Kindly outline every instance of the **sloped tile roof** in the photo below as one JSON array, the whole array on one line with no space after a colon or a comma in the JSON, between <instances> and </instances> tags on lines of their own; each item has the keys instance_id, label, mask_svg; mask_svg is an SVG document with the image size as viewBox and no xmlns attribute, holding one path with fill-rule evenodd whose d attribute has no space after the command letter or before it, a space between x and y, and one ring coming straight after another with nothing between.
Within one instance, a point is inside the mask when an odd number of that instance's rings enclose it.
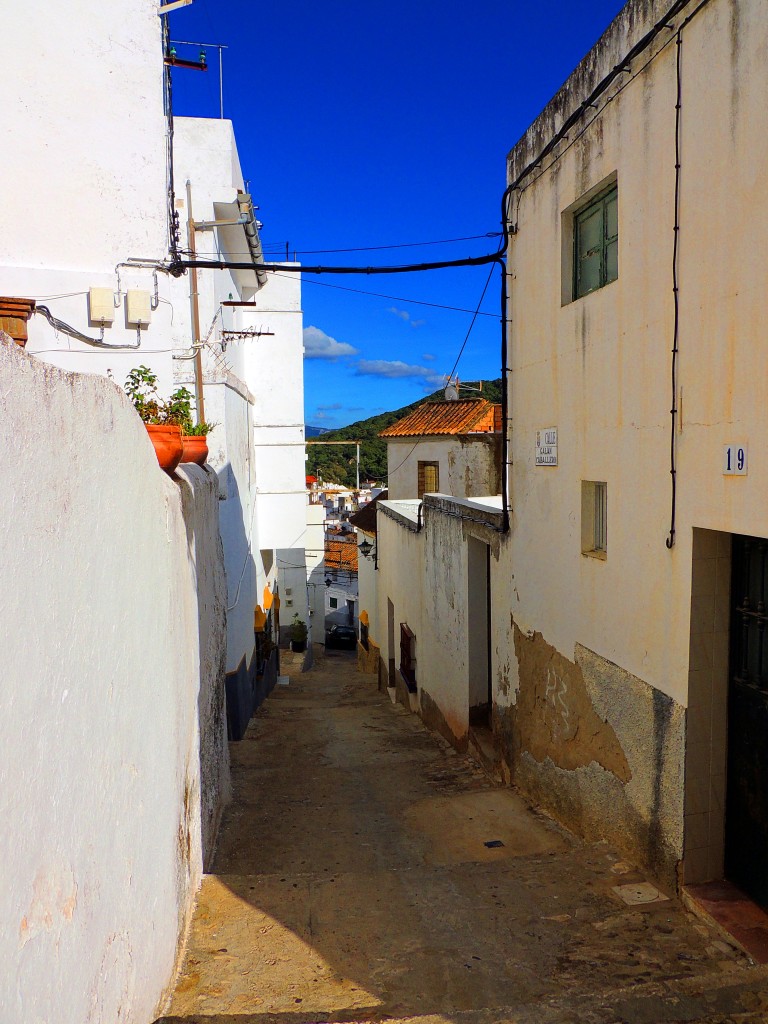
<instances>
[{"instance_id":1,"label":"sloped tile roof","mask_svg":"<svg viewBox=\"0 0 768 1024\"><path fill-rule=\"evenodd\" d=\"M376 534L377 530L376 521L376 505L379 500L387 500L389 491L385 490L381 492L361 509L350 516L349 520L350 524L370 534Z\"/></svg>"},{"instance_id":2,"label":"sloped tile roof","mask_svg":"<svg viewBox=\"0 0 768 1024\"><path fill-rule=\"evenodd\" d=\"M327 541L325 545L325 565L328 570L345 570L356 573L358 569L358 549L355 542Z\"/></svg>"},{"instance_id":3,"label":"sloped tile roof","mask_svg":"<svg viewBox=\"0 0 768 1024\"><path fill-rule=\"evenodd\" d=\"M493 432L494 422L499 420L499 414L493 412L498 407L484 399L463 399L458 401L434 402L427 402L379 434L383 438L454 435L476 432Z\"/></svg>"}]
</instances>

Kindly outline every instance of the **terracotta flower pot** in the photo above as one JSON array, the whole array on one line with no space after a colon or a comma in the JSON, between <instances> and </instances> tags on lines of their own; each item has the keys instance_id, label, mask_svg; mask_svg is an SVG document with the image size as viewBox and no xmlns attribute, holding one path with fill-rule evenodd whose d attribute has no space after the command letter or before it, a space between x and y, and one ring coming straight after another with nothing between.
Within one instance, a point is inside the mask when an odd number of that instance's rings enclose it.
<instances>
[{"instance_id":1,"label":"terracotta flower pot","mask_svg":"<svg viewBox=\"0 0 768 1024\"><path fill-rule=\"evenodd\" d=\"M181 461L183 449L181 430L180 426L166 425L145 424L149 436L154 446L160 467L170 475Z\"/></svg>"},{"instance_id":2,"label":"terracotta flower pot","mask_svg":"<svg viewBox=\"0 0 768 1024\"><path fill-rule=\"evenodd\" d=\"M203 466L207 459L208 453L207 437L203 435L195 436L183 435L183 453L181 459L182 464L191 462Z\"/></svg>"}]
</instances>

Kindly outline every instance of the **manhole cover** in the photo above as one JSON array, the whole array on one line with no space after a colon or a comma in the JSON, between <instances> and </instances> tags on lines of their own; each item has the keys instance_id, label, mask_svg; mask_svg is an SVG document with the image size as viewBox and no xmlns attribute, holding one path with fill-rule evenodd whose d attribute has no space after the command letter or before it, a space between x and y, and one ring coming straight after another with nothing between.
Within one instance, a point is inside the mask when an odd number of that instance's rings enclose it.
<instances>
[{"instance_id":1,"label":"manhole cover","mask_svg":"<svg viewBox=\"0 0 768 1024\"><path fill-rule=\"evenodd\" d=\"M651 884L646 882L640 882L621 885L612 887L612 892L613 890L626 905L642 905L657 902L668 901L667 897Z\"/></svg>"}]
</instances>

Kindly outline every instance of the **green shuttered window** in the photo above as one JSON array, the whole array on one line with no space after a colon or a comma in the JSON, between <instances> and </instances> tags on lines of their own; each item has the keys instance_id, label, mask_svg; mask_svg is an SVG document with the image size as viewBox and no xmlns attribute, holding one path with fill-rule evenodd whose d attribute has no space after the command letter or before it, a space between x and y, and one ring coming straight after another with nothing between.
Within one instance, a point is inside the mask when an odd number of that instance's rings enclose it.
<instances>
[{"instance_id":1,"label":"green shuttered window","mask_svg":"<svg viewBox=\"0 0 768 1024\"><path fill-rule=\"evenodd\" d=\"M617 279L618 275L618 191L615 185L593 200L574 216L574 269L573 298L579 298Z\"/></svg>"}]
</instances>

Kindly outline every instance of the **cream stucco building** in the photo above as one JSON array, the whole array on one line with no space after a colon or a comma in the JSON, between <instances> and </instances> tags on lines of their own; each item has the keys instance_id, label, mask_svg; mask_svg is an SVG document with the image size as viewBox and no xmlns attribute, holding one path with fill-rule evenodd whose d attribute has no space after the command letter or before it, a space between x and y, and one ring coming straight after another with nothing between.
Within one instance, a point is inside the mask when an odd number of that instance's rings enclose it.
<instances>
[{"instance_id":1,"label":"cream stucco building","mask_svg":"<svg viewBox=\"0 0 768 1024\"><path fill-rule=\"evenodd\" d=\"M383 505L379 513L380 621L398 588L386 559L411 559L420 577L400 599L416 620L416 675L421 713L461 747L472 740L473 689L483 688L486 670L497 764L508 778L584 836L607 838L668 887L726 877L764 905L768 900L762 864L768 851L768 812L758 795L768 791L765 618L768 468L760 444L768 428L762 336L766 282L768 136L764 132L768 22L761 2L631 1L508 155L507 483L509 532L501 502L426 496L421 518ZM385 659L394 664L396 641L391 631Z\"/></svg>"}]
</instances>

